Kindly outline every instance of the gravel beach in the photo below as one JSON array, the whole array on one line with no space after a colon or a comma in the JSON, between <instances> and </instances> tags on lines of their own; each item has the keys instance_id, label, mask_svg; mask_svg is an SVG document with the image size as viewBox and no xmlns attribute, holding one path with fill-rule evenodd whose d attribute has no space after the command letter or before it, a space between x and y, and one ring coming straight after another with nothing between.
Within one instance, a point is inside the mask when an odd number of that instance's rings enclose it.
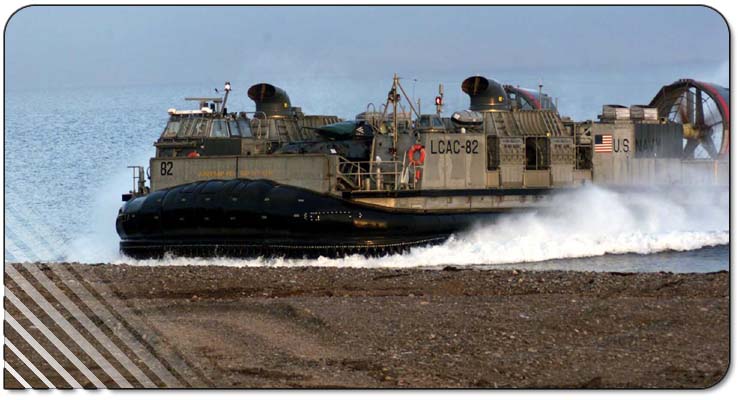
<instances>
[{"instance_id":1,"label":"gravel beach","mask_svg":"<svg viewBox=\"0 0 740 400\"><path fill-rule=\"evenodd\" d=\"M124 363L94 337L76 315L83 312L157 387L279 388L706 388L721 380L729 364L729 273L723 272L705 274L629 273L447 269L442 270L319 268L150 267L119 265L41 264L6 264L5 287L63 339L64 334L20 282L30 283L83 335L118 367ZM5 320L5 335L37 366L45 362ZM5 296L5 310L33 335L33 323ZM91 381L60 354L57 359L82 386L93 387ZM107 387L123 387L93 362L90 369ZM68 386L58 373L47 367L47 378L58 387ZM123 376L136 387L148 387L122 366ZM5 371L5 388L18 387L18 382ZM24 367L6 347L6 362ZM63 304L60 294L79 306L77 311ZM29 385L44 385L29 372Z\"/></svg>"}]
</instances>

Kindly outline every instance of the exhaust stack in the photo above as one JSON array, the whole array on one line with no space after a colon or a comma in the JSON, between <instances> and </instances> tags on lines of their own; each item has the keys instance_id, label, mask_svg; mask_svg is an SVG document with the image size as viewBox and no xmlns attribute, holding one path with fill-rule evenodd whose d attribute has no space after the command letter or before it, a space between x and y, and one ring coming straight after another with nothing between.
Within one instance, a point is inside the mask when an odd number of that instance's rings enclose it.
<instances>
[{"instance_id":1,"label":"exhaust stack","mask_svg":"<svg viewBox=\"0 0 740 400\"><path fill-rule=\"evenodd\" d=\"M253 85L249 88L247 93L249 98L255 102L257 113L263 112L267 117L278 116L291 116L293 111L291 107L290 98L284 90L267 83L261 83Z\"/></svg>"},{"instance_id":2,"label":"exhaust stack","mask_svg":"<svg viewBox=\"0 0 740 400\"><path fill-rule=\"evenodd\" d=\"M502 85L495 81L481 76L471 76L463 81L461 86L463 91L470 96L470 111L482 112L506 110L510 110L510 105L508 97Z\"/></svg>"}]
</instances>

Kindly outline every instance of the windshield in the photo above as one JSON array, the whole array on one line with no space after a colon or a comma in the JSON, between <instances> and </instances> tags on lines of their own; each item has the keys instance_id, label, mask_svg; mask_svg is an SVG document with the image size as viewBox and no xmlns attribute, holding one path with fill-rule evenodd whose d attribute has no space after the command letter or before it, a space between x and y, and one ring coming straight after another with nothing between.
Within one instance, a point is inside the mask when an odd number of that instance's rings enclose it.
<instances>
[{"instance_id":1,"label":"windshield","mask_svg":"<svg viewBox=\"0 0 740 400\"><path fill-rule=\"evenodd\" d=\"M194 121L193 119L187 118L188 119L181 120L181 126L178 132L177 133L177 137L180 138L188 136Z\"/></svg>"},{"instance_id":2,"label":"windshield","mask_svg":"<svg viewBox=\"0 0 740 400\"><path fill-rule=\"evenodd\" d=\"M198 137L203 137L207 136L209 125L210 120L206 119L196 119L191 136Z\"/></svg>"},{"instance_id":3,"label":"windshield","mask_svg":"<svg viewBox=\"0 0 740 400\"><path fill-rule=\"evenodd\" d=\"M249 122L245 119L238 119L240 120L237 120L241 133L241 137L252 137L252 134Z\"/></svg>"},{"instance_id":4,"label":"windshield","mask_svg":"<svg viewBox=\"0 0 740 400\"><path fill-rule=\"evenodd\" d=\"M213 120L211 132L211 137L228 137L229 135L227 127L226 121L219 119Z\"/></svg>"},{"instance_id":5,"label":"windshield","mask_svg":"<svg viewBox=\"0 0 740 400\"><path fill-rule=\"evenodd\" d=\"M162 135L163 137L168 138L172 138L176 136L179 130L181 125L181 121L179 120L172 120L170 121L169 121Z\"/></svg>"},{"instance_id":6,"label":"windshield","mask_svg":"<svg viewBox=\"0 0 740 400\"><path fill-rule=\"evenodd\" d=\"M237 122L233 120L229 120L228 123L229 128L231 137L237 137L241 136Z\"/></svg>"}]
</instances>

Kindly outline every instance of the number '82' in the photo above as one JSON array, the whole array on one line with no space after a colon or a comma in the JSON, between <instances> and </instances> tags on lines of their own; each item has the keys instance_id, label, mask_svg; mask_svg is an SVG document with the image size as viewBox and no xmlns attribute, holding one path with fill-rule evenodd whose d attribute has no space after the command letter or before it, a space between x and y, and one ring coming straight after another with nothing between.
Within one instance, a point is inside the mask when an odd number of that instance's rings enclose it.
<instances>
[{"instance_id":1,"label":"number '82'","mask_svg":"<svg viewBox=\"0 0 740 400\"><path fill-rule=\"evenodd\" d=\"M160 163L160 175L163 176L170 176L174 174L172 174L173 162L169 161L164 161Z\"/></svg>"}]
</instances>

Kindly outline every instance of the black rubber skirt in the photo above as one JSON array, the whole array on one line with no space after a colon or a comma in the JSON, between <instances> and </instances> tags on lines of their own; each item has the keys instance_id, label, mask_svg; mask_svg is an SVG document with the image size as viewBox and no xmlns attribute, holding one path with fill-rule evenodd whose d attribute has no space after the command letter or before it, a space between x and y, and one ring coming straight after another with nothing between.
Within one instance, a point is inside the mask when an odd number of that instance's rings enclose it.
<instances>
[{"instance_id":1,"label":"black rubber skirt","mask_svg":"<svg viewBox=\"0 0 740 400\"><path fill-rule=\"evenodd\" d=\"M128 201L120 209L116 223L121 253L136 258L157 258L166 254L207 257L216 256L239 257L269 256L310 257L327 256L334 257L353 254L379 255L400 252L411 247L442 243L454 233L465 229L476 223L494 219L498 213L452 213L404 212L369 206L295 187L264 180L233 179L196 182L154 192Z\"/></svg>"}]
</instances>

